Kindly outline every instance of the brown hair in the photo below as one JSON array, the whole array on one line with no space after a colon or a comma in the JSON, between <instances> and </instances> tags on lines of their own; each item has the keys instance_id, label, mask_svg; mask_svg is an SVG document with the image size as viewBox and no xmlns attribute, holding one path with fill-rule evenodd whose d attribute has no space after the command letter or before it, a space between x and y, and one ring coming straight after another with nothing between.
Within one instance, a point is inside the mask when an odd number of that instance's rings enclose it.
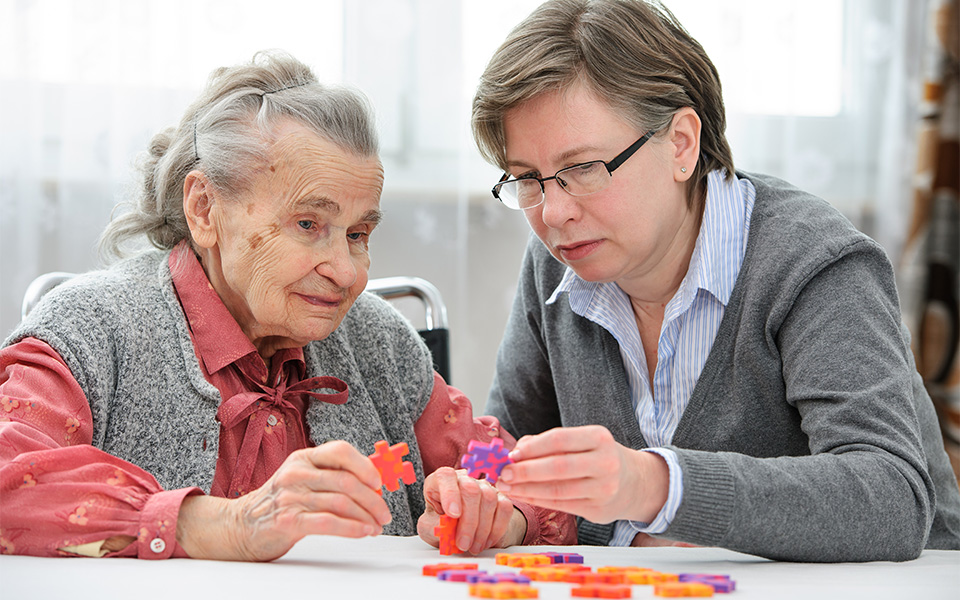
<instances>
[{"instance_id":1,"label":"brown hair","mask_svg":"<svg viewBox=\"0 0 960 600\"><path fill-rule=\"evenodd\" d=\"M725 115L718 72L699 43L691 37L668 9L661 5L641 0L549 0L516 26L489 62L481 78L473 103L472 124L475 140L485 160L506 169L504 122L505 112L542 93L560 91L580 81L639 131L661 130L668 126L674 114L683 107L693 107L702 121L699 159L692 177L688 200L691 207L700 210L708 172L722 167L730 178L734 171L732 154L724 134Z\"/></svg>"}]
</instances>

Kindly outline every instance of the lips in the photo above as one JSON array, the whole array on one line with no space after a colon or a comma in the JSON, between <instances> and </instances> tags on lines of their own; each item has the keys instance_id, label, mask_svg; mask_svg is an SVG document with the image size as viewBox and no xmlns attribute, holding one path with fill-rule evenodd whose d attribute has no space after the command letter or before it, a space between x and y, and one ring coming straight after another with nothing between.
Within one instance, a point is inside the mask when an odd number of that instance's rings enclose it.
<instances>
[{"instance_id":1,"label":"lips","mask_svg":"<svg viewBox=\"0 0 960 600\"><path fill-rule=\"evenodd\" d=\"M564 261L576 261L585 258L594 252L601 244L603 240L588 240L590 241L576 242L570 244L556 245L555 247Z\"/></svg>"},{"instance_id":2,"label":"lips","mask_svg":"<svg viewBox=\"0 0 960 600\"><path fill-rule=\"evenodd\" d=\"M300 293L297 293L298 296L311 305L322 307L337 307L343 302L343 296L326 294L320 295L312 295Z\"/></svg>"}]
</instances>

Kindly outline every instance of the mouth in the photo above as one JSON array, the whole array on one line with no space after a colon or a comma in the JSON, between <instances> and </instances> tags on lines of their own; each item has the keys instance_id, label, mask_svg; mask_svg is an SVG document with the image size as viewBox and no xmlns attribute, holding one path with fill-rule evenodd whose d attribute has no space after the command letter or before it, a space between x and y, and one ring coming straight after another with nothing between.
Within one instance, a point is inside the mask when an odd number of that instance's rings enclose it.
<instances>
[{"instance_id":1,"label":"mouth","mask_svg":"<svg viewBox=\"0 0 960 600\"><path fill-rule=\"evenodd\" d=\"M329 308L335 308L340 306L343 301L343 296L332 294L310 295L312 294L295 293L295 295L299 297L309 304L320 307Z\"/></svg>"},{"instance_id":2,"label":"mouth","mask_svg":"<svg viewBox=\"0 0 960 600\"><path fill-rule=\"evenodd\" d=\"M576 261L585 258L594 252L602 244L602 240L588 240L590 241L576 242L568 244L556 245L555 247L564 261Z\"/></svg>"}]
</instances>

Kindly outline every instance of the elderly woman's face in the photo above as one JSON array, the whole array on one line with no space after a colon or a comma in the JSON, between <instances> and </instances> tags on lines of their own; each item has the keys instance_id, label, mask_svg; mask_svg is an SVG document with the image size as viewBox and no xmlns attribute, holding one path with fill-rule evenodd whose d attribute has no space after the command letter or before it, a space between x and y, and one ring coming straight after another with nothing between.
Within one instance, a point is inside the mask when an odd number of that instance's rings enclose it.
<instances>
[{"instance_id":1,"label":"elderly woman's face","mask_svg":"<svg viewBox=\"0 0 960 600\"><path fill-rule=\"evenodd\" d=\"M323 339L336 329L367 282L370 262L368 240L380 219L379 204L384 171L376 157L355 157L291 122L279 128L277 141L271 149L269 165L260 172L250 190L239 199L216 203L220 208L215 217L220 273L208 273L212 283L244 331L265 355L273 354L270 349L305 345L308 341Z\"/></svg>"}]
</instances>

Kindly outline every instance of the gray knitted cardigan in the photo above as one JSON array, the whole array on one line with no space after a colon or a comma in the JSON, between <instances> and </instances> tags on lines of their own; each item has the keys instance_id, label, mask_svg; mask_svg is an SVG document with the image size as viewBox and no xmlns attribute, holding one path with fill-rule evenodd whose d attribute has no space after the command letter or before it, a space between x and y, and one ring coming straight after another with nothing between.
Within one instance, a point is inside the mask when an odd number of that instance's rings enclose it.
<instances>
[{"instance_id":1,"label":"gray knitted cardigan","mask_svg":"<svg viewBox=\"0 0 960 600\"><path fill-rule=\"evenodd\" d=\"M900 312L892 269L882 249L824 202L772 178L738 174L751 180L757 192L744 261L711 351L672 441L683 472L683 502L663 537L699 545L717 546L782 560L815 561L907 560L916 557L924 547L960 549L960 493L944 450L935 412L915 367ZM573 313L565 299L545 305L566 270L532 235L522 267L515 301L500 350L487 411L518 437L558 426L605 425L620 444L637 449L647 447L631 405L626 375L616 340L605 329ZM580 543L609 544L613 526L580 521Z\"/></svg>"},{"instance_id":2,"label":"gray knitted cardigan","mask_svg":"<svg viewBox=\"0 0 960 600\"><path fill-rule=\"evenodd\" d=\"M46 341L61 355L85 393L93 414L93 445L151 473L165 490L196 486L209 492L218 455L220 423L215 418L221 399L218 390L203 377L172 282L166 253L154 251L122 262L109 269L79 276L49 292L5 343L10 344L30 336ZM384 494L394 519L383 531L395 535L414 535L416 521L425 508L422 495L423 468L413 427L430 397L434 376L428 351L411 325L381 298L365 293L359 297L337 330L322 341L309 343L304 349L307 377L324 375L340 378L350 386L348 403L338 406L311 400L306 417L312 441L317 444L336 439L346 440L364 454L373 453L375 441L407 442L418 483Z\"/></svg>"}]
</instances>

